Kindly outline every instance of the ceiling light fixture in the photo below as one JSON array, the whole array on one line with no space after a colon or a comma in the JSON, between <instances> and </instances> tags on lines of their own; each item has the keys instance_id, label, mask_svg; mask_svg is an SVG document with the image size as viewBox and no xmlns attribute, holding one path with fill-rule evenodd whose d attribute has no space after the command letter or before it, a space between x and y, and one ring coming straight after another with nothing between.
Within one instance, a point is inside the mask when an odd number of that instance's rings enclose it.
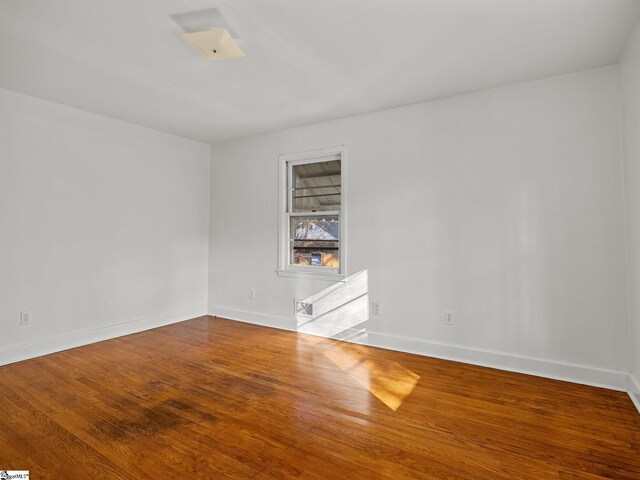
<instances>
[{"instance_id":1,"label":"ceiling light fixture","mask_svg":"<svg viewBox=\"0 0 640 480\"><path fill-rule=\"evenodd\" d=\"M215 28L209 30L183 34L182 38L188 43L206 60L222 60L247 56L225 28Z\"/></svg>"}]
</instances>

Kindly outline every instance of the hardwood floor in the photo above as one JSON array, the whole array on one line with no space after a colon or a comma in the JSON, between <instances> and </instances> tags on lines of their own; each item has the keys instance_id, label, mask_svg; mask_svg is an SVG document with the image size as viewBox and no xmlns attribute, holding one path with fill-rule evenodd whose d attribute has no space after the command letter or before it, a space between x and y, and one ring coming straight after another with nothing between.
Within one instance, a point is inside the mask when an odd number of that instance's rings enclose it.
<instances>
[{"instance_id":1,"label":"hardwood floor","mask_svg":"<svg viewBox=\"0 0 640 480\"><path fill-rule=\"evenodd\" d=\"M154 479L158 478L257 479L493 479L640 479L640 416L624 393L329 340L210 317L204 317L170 326L0 367L0 469L29 469L33 479Z\"/></svg>"}]
</instances>

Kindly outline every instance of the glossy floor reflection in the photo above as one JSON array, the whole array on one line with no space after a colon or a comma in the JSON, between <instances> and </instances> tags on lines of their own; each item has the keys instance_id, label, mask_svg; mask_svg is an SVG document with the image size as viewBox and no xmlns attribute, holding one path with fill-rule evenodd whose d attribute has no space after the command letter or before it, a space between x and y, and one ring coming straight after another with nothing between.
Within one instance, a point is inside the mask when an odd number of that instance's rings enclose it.
<instances>
[{"instance_id":1,"label":"glossy floor reflection","mask_svg":"<svg viewBox=\"0 0 640 480\"><path fill-rule=\"evenodd\" d=\"M324 351L324 355L360 385L392 410L397 410L416 385L420 377L396 362L382 364L369 358L365 348L355 343L367 343L367 323L369 316L368 271L363 270L346 278L303 300L306 303L311 303L314 307L312 316L297 315L298 332L308 334L313 336L301 336L299 341L311 343L318 348L321 343L328 346ZM322 342L319 337L345 340L354 343L335 342Z\"/></svg>"},{"instance_id":2,"label":"glossy floor reflection","mask_svg":"<svg viewBox=\"0 0 640 480\"><path fill-rule=\"evenodd\" d=\"M394 361L384 364L379 361L370 359L365 347L338 342L324 353L330 360L344 371L388 407L392 410L396 411L408 395L410 395L421 377Z\"/></svg>"}]
</instances>

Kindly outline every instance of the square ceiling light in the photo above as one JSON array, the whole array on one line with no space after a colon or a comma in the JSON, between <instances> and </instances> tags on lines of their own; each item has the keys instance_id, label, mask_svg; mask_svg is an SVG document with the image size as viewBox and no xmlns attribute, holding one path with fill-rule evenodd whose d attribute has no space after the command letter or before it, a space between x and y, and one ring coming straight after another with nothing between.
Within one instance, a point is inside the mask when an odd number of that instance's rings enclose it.
<instances>
[{"instance_id":1,"label":"square ceiling light","mask_svg":"<svg viewBox=\"0 0 640 480\"><path fill-rule=\"evenodd\" d=\"M206 60L222 60L242 57L246 56L235 40L231 36L225 28L216 28L204 31L183 34L182 38L188 43Z\"/></svg>"}]
</instances>

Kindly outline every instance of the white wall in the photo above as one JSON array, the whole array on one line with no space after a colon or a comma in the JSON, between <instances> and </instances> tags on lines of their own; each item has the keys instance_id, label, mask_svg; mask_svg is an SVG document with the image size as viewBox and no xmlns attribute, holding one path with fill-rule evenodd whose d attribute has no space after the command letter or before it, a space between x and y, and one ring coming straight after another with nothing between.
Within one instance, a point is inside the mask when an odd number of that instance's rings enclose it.
<instances>
[{"instance_id":1,"label":"white wall","mask_svg":"<svg viewBox=\"0 0 640 480\"><path fill-rule=\"evenodd\" d=\"M0 363L6 362L206 313L208 250L208 197L210 157L210 146L0 89ZM24 309L31 311L31 325L19 326L20 311Z\"/></svg>"},{"instance_id":2,"label":"white wall","mask_svg":"<svg viewBox=\"0 0 640 480\"><path fill-rule=\"evenodd\" d=\"M637 394L636 400L639 410L640 408L640 357L640 25L631 38L620 64L621 72L623 117L626 187L630 288L631 314L631 339L633 347L632 358L632 371L635 377L635 384L631 384L631 391Z\"/></svg>"},{"instance_id":3,"label":"white wall","mask_svg":"<svg viewBox=\"0 0 640 480\"><path fill-rule=\"evenodd\" d=\"M578 366L593 367L582 380L593 383L615 383L593 377L597 369L628 372L629 332L622 177L619 73L616 65L593 70L298 128L212 147L211 234L209 303L211 313L293 329L292 298L304 298L330 284L322 281L278 277L275 273L277 245L277 155L345 144L348 150L348 272L368 269L370 298L381 303L382 315L372 317L367 325L376 343L457 358L477 359L489 351L484 362L518 370L542 370L544 362L552 362L551 370L562 364L571 370L555 374L560 378L580 374ZM454 310L458 316L456 326L444 326L443 310ZM248 288L256 288L256 300L249 299ZM525 357L543 360L530 362Z\"/></svg>"}]
</instances>

